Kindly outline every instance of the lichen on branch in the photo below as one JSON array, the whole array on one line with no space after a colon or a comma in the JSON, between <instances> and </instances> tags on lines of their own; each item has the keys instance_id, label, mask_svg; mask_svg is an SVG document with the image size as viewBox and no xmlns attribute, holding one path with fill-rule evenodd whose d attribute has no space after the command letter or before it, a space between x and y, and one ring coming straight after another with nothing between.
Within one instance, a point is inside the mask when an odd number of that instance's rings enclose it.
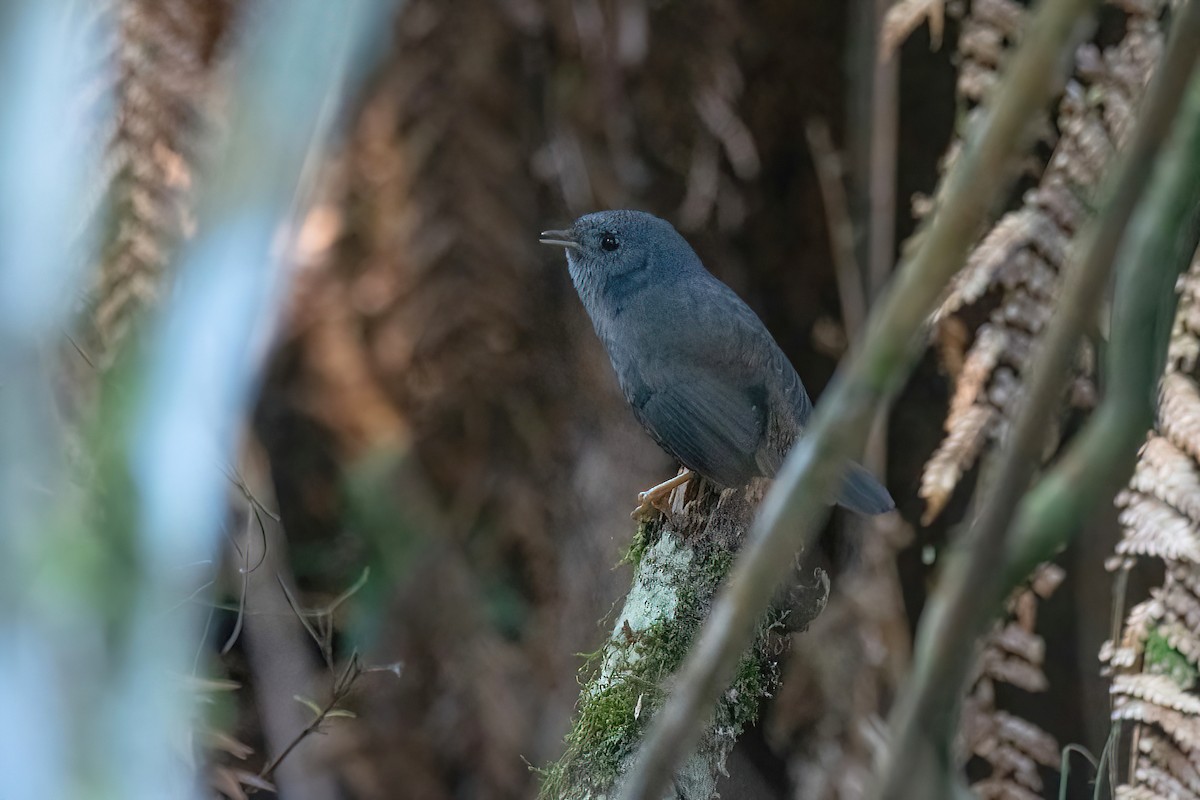
<instances>
[{"instance_id":1,"label":"lichen on branch","mask_svg":"<svg viewBox=\"0 0 1200 800\"><path fill-rule=\"evenodd\" d=\"M685 488L669 518L640 524L626 558L635 567L631 588L602 648L589 655L581 671L581 690L576 719L566 738L566 751L559 761L542 771L541 798L598 800L617 794L647 726L667 695L669 681L688 651L732 562L761 494L761 486L721 492L707 486ZM742 730L757 718L760 701L771 693L777 681L776 661L785 646L783 631L805 627L823 608L828 584L818 579L813 589L792 593L786 606L771 610L760 622L753 647L743 657L704 732L700 745L676 776L675 791L688 800L707 800L713 796L727 757Z\"/></svg>"}]
</instances>

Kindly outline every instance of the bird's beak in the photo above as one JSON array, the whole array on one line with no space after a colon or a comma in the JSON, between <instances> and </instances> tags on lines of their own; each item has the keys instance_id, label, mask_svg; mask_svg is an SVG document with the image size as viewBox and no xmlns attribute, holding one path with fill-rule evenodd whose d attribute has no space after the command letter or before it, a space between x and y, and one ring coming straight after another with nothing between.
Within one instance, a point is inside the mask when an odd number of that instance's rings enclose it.
<instances>
[{"instance_id":1,"label":"bird's beak","mask_svg":"<svg viewBox=\"0 0 1200 800\"><path fill-rule=\"evenodd\" d=\"M543 231L539 236L539 240L542 244L559 246L577 250L581 250L581 247L575 238L573 230L551 230Z\"/></svg>"}]
</instances>

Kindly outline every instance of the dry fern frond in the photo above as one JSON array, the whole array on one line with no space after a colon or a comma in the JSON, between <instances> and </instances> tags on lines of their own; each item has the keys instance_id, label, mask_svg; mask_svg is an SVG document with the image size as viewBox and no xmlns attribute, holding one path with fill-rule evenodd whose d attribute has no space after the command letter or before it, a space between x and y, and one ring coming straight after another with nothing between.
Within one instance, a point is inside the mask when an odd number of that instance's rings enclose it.
<instances>
[{"instance_id":1,"label":"dry fern frond","mask_svg":"<svg viewBox=\"0 0 1200 800\"><path fill-rule=\"evenodd\" d=\"M1142 733L1137 743L1138 752L1144 759L1143 765L1139 768L1138 780L1160 792L1162 786L1171 785L1178 787L1185 787L1187 791L1177 788L1178 793L1169 795L1175 797L1200 797L1200 774L1189 757L1178 748L1174 742L1147 730Z\"/></svg>"},{"instance_id":2,"label":"dry fern frond","mask_svg":"<svg viewBox=\"0 0 1200 800\"><path fill-rule=\"evenodd\" d=\"M1060 750L1053 737L1030 722L998 708L995 699L995 684L1006 683L1028 692L1043 692L1049 687L1044 671L1045 642L1035 631L1038 601L1049 596L1063 579L1063 571L1054 565L1042 565L1028 586L1018 590L1008 603L1008 619L998 624L983 642L983 648L976 666L977 677L965 703L962 721L963 740L967 753L983 759L990 766L990 774L971 787L981 798L1040 798L1043 784L1038 767L1057 768Z\"/></svg>"},{"instance_id":3,"label":"dry fern frond","mask_svg":"<svg viewBox=\"0 0 1200 800\"><path fill-rule=\"evenodd\" d=\"M1117 502L1121 510L1118 520L1125 530L1125 534L1116 549L1119 554L1126 555L1146 556L1200 563L1200 539L1197 539L1194 523L1168 504L1154 497L1136 492L1125 491L1118 495Z\"/></svg>"},{"instance_id":4,"label":"dry fern frond","mask_svg":"<svg viewBox=\"0 0 1200 800\"><path fill-rule=\"evenodd\" d=\"M1161 433L1195 460L1200 460L1200 387L1195 380L1178 372L1173 372L1164 377L1160 391L1158 428ZM1196 337L1191 335L1176 335L1173 340L1196 341ZM1177 351L1181 345L1177 345L1171 349Z\"/></svg>"},{"instance_id":5,"label":"dry fern frond","mask_svg":"<svg viewBox=\"0 0 1200 800\"><path fill-rule=\"evenodd\" d=\"M1165 705L1161 705L1155 700L1132 699L1119 695L1114 692L1114 702L1113 719L1134 721L1161 730L1186 752L1193 753L1200 745L1200 727L1193 716ZM1144 679L1149 676L1137 676Z\"/></svg>"},{"instance_id":6,"label":"dry fern frond","mask_svg":"<svg viewBox=\"0 0 1200 800\"><path fill-rule=\"evenodd\" d=\"M1118 708L1133 701L1138 701L1193 717L1200 715L1200 697L1184 690L1174 678L1164 675L1140 673L1114 676L1110 692L1118 699Z\"/></svg>"},{"instance_id":7,"label":"dry fern frond","mask_svg":"<svg viewBox=\"0 0 1200 800\"><path fill-rule=\"evenodd\" d=\"M1126 786L1118 787L1117 797L1169 796L1200 797L1200 693L1196 692L1200 668L1200 423L1200 391L1195 378L1196 354L1200 349L1196 321L1200 315L1200 256L1179 283L1180 302L1174 324L1166 372L1161 382L1156 427L1139 453L1137 466L1128 487L1116 497L1123 534L1116 551L1123 556L1148 556L1163 560L1167 566L1162 586L1152 589L1150 598L1133 606L1126 616L1119 643L1106 642L1099 656L1112 674L1113 720L1131 720L1137 727ZM1114 566L1124 567L1120 558Z\"/></svg>"},{"instance_id":8,"label":"dry fern frond","mask_svg":"<svg viewBox=\"0 0 1200 800\"><path fill-rule=\"evenodd\" d=\"M1153 496L1176 509L1191 520L1200 520L1200 473L1193 458L1178 448L1168 438L1152 434L1140 450L1137 467L1129 485L1132 490Z\"/></svg>"},{"instance_id":9,"label":"dry fern frond","mask_svg":"<svg viewBox=\"0 0 1200 800\"><path fill-rule=\"evenodd\" d=\"M930 524L945 505L964 472L983 450L989 435L999 419L999 411L988 404L971 405L962 415L955 417L955 423L942 445L926 465L922 483L922 491L927 491L929 497L944 498L937 503L930 502L922 516L922 524Z\"/></svg>"},{"instance_id":10,"label":"dry fern frond","mask_svg":"<svg viewBox=\"0 0 1200 800\"><path fill-rule=\"evenodd\" d=\"M882 58L889 58L900 44L919 26L927 20L930 28L931 45L935 50L940 46L944 28L945 0L898 0L888 10L884 17L880 39L880 53Z\"/></svg>"},{"instance_id":11,"label":"dry fern frond","mask_svg":"<svg viewBox=\"0 0 1200 800\"><path fill-rule=\"evenodd\" d=\"M1025 193L1020 207L1004 215L972 251L935 316L935 341L951 319L984 302L996 302L964 359L973 369L954 373L956 389L945 424L946 436L925 466L919 493L927 505L923 518L927 525L942 512L963 474L973 467L990 442L1003 437L1012 408L1023 392L1023 372L1031 352L1053 309L1059 273L1065 262L1070 242L1089 214L1088 206L1109 163L1127 134L1137 100L1160 58L1164 40L1157 19L1166 1L1128 8L1124 38L1101 52L1091 45L1080 48L1076 56L1076 73L1060 101L1056 117L1057 142L1036 187ZM959 91L965 100L977 101L985 95L1003 43L1015 36L1024 13L1007 2L974 4L964 25L963 62ZM1069 401L1085 406L1094 401L1090 381L1075 384ZM1085 378L1089 372L1086 352L1078 370Z\"/></svg>"},{"instance_id":12,"label":"dry fern frond","mask_svg":"<svg viewBox=\"0 0 1200 800\"><path fill-rule=\"evenodd\" d=\"M981 103L998 80L999 68L1007 48L1019 34L1027 16L1025 8L1013 0L975 0L962 23L958 47L961 60L957 89L961 98L974 103Z\"/></svg>"},{"instance_id":13,"label":"dry fern frond","mask_svg":"<svg viewBox=\"0 0 1200 800\"><path fill-rule=\"evenodd\" d=\"M1163 796L1155 791L1144 787L1130 787L1126 785L1122 785L1116 790L1115 797L1119 800L1160 800Z\"/></svg>"},{"instance_id":14,"label":"dry fern frond","mask_svg":"<svg viewBox=\"0 0 1200 800\"><path fill-rule=\"evenodd\" d=\"M101 356L110 357L138 312L157 298L163 273L179 242L193 229L192 196L210 111L213 54L229 18L231 2L202 0L118 0L114 7L118 22L116 108L115 128L101 173L107 181L109 221L93 290L92 333Z\"/></svg>"}]
</instances>

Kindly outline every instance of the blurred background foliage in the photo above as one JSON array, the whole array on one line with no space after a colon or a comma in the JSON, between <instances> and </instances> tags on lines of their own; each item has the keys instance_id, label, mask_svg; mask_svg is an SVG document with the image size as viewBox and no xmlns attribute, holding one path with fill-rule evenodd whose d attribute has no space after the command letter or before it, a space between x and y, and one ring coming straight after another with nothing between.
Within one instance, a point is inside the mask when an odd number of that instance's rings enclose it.
<instances>
[{"instance_id":1,"label":"blurred background foliage","mask_svg":"<svg viewBox=\"0 0 1200 800\"><path fill-rule=\"evenodd\" d=\"M885 27L886 1L434 0L278 3L267 0L106 0L100 3L11 3L0 12L6 104L0 279L5 543L0 570L6 645L0 664L10 722L0 737L0 797L172 797L195 765L207 796L277 791L285 798L525 798L537 793L537 768L558 757L577 697L580 654L596 650L630 578L620 558L634 530L627 516L637 491L667 477L674 466L634 424L557 254L537 246L537 233L599 208L638 207L671 219L709 265L760 314L817 397L921 212L960 127L984 98L1026 12L1012 1L901 2ZM1001 435L1030 341L1044 323L1062 253L1160 51L1166 2L1106 3L1061 108L1047 110L1042 139L1002 222L979 249L939 316L931 346L871 448L905 521L867 528L835 519L820 558L835 587L827 609L784 661L782 687L733 754L725 797L859 797L947 533L965 514L979 456ZM1055 791L1060 742L1101 751L1109 733L1108 687L1095 656L1112 629L1111 576L1100 567L1117 542L1116 509L1105 510L1077 544L1019 595L984 653L964 719L964 762L985 797L1034 796ZM1078 383L1048 453L1093 402L1092 358L1081 354ZM69 81L47 53L76 53ZM1133 589L1162 577L1125 569ZM845 196L819 180L814 152ZM81 761L53 778L58 753ZM76 588L56 600L54 575Z\"/></svg>"}]
</instances>

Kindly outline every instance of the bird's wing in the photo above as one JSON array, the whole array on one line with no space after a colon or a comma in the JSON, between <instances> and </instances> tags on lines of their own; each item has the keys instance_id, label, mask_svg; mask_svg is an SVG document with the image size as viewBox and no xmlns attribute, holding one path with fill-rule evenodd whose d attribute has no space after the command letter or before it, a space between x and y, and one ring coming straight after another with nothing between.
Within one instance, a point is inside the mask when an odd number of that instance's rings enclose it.
<instances>
[{"instance_id":1,"label":"bird's wing","mask_svg":"<svg viewBox=\"0 0 1200 800\"><path fill-rule=\"evenodd\" d=\"M724 486L738 486L759 475L773 475L784 452L808 417L811 405L797 374L759 318L732 290L706 274L688 284L687 292L671 306L656 310L673 323L669 342L640 343L636 358L614 359L625 365L622 383L640 421L664 448L673 453L684 465Z\"/></svg>"},{"instance_id":2,"label":"bird's wing","mask_svg":"<svg viewBox=\"0 0 1200 800\"><path fill-rule=\"evenodd\" d=\"M705 285L699 300L698 317L706 322L700 327L696 344L707 352L711 363L718 364L722 372L739 384L758 383L766 387L771 405L776 413L785 414L794 425L803 427L811 413L812 404L797 372L755 312L728 287L714 279Z\"/></svg>"},{"instance_id":3,"label":"bird's wing","mask_svg":"<svg viewBox=\"0 0 1200 800\"><path fill-rule=\"evenodd\" d=\"M635 412L642 423L660 443L686 466L723 486L738 486L761 473L755 462L755 454L766 424L765 392L726 380L715 371L694 370L686 382L661 383L649 390L635 407Z\"/></svg>"},{"instance_id":4,"label":"bird's wing","mask_svg":"<svg viewBox=\"0 0 1200 800\"><path fill-rule=\"evenodd\" d=\"M700 291L694 319L704 320L690 331L684 347L676 349L675 356L687 366L688 384L664 387L652 394L655 416L664 430L658 439L684 463L725 486L739 485L758 474L773 477L812 413L812 404L798 374L756 314L726 286L713 281ZM833 502L859 513L878 515L895 507L889 492L864 468L849 461Z\"/></svg>"}]
</instances>

